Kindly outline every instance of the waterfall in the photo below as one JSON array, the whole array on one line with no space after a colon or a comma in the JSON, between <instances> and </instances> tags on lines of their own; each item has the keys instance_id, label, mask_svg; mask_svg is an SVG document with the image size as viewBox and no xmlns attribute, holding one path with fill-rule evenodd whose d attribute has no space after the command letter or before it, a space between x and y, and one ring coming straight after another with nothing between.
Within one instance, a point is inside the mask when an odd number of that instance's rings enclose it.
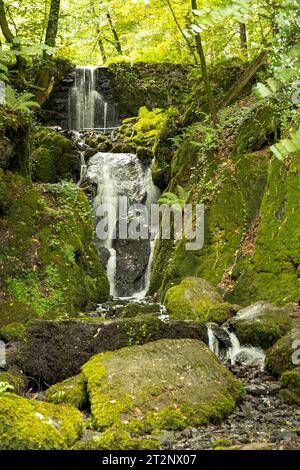
<instances>
[{"instance_id":1,"label":"waterfall","mask_svg":"<svg viewBox=\"0 0 300 470\"><path fill-rule=\"evenodd\" d=\"M249 366L254 364L259 366L262 371L264 369L265 359L265 354L263 350L259 348L250 346L241 346L239 340L234 332L230 331L226 326L218 327L221 331L227 335L230 345L225 351L221 351L220 343L212 327L209 324L207 327L207 331L209 343L209 347L212 352L214 352L219 359L234 366L238 364Z\"/></svg>"},{"instance_id":2,"label":"waterfall","mask_svg":"<svg viewBox=\"0 0 300 470\"><path fill-rule=\"evenodd\" d=\"M118 126L118 115L116 103L111 102L112 97L106 97L107 93L107 88L100 89L99 79L103 70L97 67L90 66L80 67L76 67L74 85L69 92L68 105L68 125L69 129L84 129L88 130L113 128Z\"/></svg>"},{"instance_id":3,"label":"waterfall","mask_svg":"<svg viewBox=\"0 0 300 470\"><path fill-rule=\"evenodd\" d=\"M97 194L93 203L96 227L103 218L103 213L99 216L99 208L108 205L116 211L116 217L112 210L108 211L106 219L108 226L106 241L98 238L97 244L100 256L107 259L107 273L111 288L111 296L128 297L134 296L140 298L145 296L149 287L151 256L154 244L149 238L134 240L119 236L118 229L120 202L120 196L126 197L128 208L128 212L125 217L127 221L137 221L139 216L135 211L129 211L131 204L144 204L148 207L157 200L158 192L153 183L150 169L144 167L136 155L128 154L98 153L89 160L86 176L89 181L97 186Z\"/></svg>"}]
</instances>

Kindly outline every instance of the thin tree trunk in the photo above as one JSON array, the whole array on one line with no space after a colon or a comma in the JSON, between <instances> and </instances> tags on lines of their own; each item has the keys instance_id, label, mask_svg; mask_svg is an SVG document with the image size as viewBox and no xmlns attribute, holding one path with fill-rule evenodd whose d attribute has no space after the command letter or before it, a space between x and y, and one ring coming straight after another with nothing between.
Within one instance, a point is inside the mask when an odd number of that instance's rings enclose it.
<instances>
[{"instance_id":1,"label":"thin tree trunk","mask_svg":"<svg viewBox=\"0 0 300 470\"><path fill-rule=\"evenodd\" d=\"M115 40L115 46L119 54L122 55L122 49L120 41L119 36L115 27L111 16L108 10L106 13L106 14L111 30Z\"/></svg>"},{"instance_id":2,"label":"thin tree trunk","mask_svg":"<svg viewBox=\"0 0 300 470\"><path fill-rule=\"evenodd\" d=\"M178 28L188 47L191 53L192 54L196 64L198 64L198 60L194 51L194 49L192 45L189 41L187 37L186 37L182 28L176 16L170 0L166 0L174 20Z\"/></svg>"},{"instance_id":3,"label":"thin tree trunk","mask_svg":"<svg viewBox=\"0 0 300 470\"><path fill-rule=\"evenodd\" d=\"M242 76L231 88L220 104L220 107L225 107L232 103L239 96L241 92L254 76L261 67L262 67L266 60L268 52L264 51L258 55L252 62Z\"/></svg>"},{"instance_id":4,"label":"thin tree trunk","mask_svg":"<svg viewBox=\"0 0 300 470\"><path fill-rule=\"evenodd\" d=\"M209 77L207 67L205 55L202 43L202 39L200 33L197 33L195 37L196 46L200 59L202 73L202 77L204 82L207 98L209 110L213 124L216 125L219 123L218 119L215 102L213 96ZM198 10L197 4L197 0L191 0L193 10Z\"/></svg>"},{"instance_id":5,"label":"thin tree trunk","mask_svg":"<svg viewBox=\"0 0 300 470\"><path fill-rule=\"evenodd\" d=\"M11 49L19 53L20 53L21 49L20 44L14 42L15 37L10 28L7 19L5 10L5 6L3 0L0 0L0 24L1 30L6 41L6 42L10 44ZM16 57L16 64L19 75L23 79L25 75L26 61L22 56L18 54Z\"/></svg>"},{"instance_id":6,"label":"thin tree trunk","mask_svg":"<svg viewBox=\"0 0 300 470\"><path fill-rule=\"evenodd\" d=\"M52 61L53 53L51 52L44 51L43 56L43 64L36 84L42 91L36 91L36 98L37 102L41 105L45 102L52 91L54 84L54 73ZM57 37L59 20L61 0L51 0L51 3L49 15L44 44L49 47L54 48L56 44L56 39Z\"/></svg>"},{"instance_id":7,"label":"thin tree trunk","mask_svg":"<svg viewBox=\"0 0 300 470\"><path fill-rule=\"evenodd\" d=\"M103 62L104 63L105 63L107 59L105 49L104 44L101 37L100 36L100 30L99 32L98 39L98 43L102 58Z\"/></svg>"},{"instance_id":8,"label":"thin tree trunk","mask_svg":"<svg viewBox=\"0 0 300 470\"><path fill-rule=\"evenodd\" d=\"M241 50L245 57L248 57L248 47L247 32L247 28L245 23L240 21L239 26L240 42L241 46Z\"/></svg>"}]
</instances>

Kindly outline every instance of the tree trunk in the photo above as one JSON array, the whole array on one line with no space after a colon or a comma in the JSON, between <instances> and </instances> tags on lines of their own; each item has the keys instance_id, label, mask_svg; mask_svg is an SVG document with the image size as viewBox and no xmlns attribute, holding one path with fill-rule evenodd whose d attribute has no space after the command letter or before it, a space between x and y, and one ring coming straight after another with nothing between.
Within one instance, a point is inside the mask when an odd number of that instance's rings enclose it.
<instances>
[{"instance_id":1,"label":"tree trunk","mask_svg":"<svg viewBox=\"0 0 300 470\"><path fill-rule=\"evenodd\" d=\"M248 46L247 35L247 31L246 24L240 21L239 26L240 39L241 49L242 53L246 56L244 57L248 57Z\"/></svg>"},{"instance_id":2,"label":"tree trunk","mask_svg":"<svg viewBox=\"0 0 300 470\"><path fill-rule=\"evenodd\" d=\"M105 50L103 41L102 40L100 36L100 30L99 32L98 39L98 43L102 58L103 62L104 63L105 63L107 59Z\"/></svg>"},{"instance_id":3,"label":"tree trunk","mask_svg":"<svg viewBox=\"0 0 300 470\"><path fill-rule=\"evenodd\" d=\"M176 16L171 3L170 0L166 0L174 20L177 26L189 49L191 53L192 54L196 64L198 64L198 60L194 51L194 49L192 45L188 39L185 35L183 30Z\"/></svg>"},{"instance_id":4,"label":"tree trunk","mask_svg":"<svg viewBox=\"0 0 300 470\"><path fill-rule=\"evenodd\" d=\"M261 67L262 67L266 60L268 52L264 51L257 56L251 63L240 79L232 86L227 94L223 99L219 107L225 107L232 103L236 99L238 98L241 92L254 76Z\"/></svg>"},{"instance_id":5,"label":"tree trunk","mask_svg":"<svg viewBox=\"0 0 300 470\"><path fill-rule=\"evenodd\" d=\"M1 30L6 41L6 42L10 44L11 49L17 52L16 59L16 65L20 78L24 78L25 74L26 62L24 58L20 55L21 49L20 44L15 42L15 37L11 31L6 17L5 6L3 0L0 0L0 24Z\"/></svg>"},{"instance_id":6,"label":"tree trunk","mask_svg":"<svg viewBox=\"0 0 300 470\"><path fill-rule=\"evenodd\" d=\"M219 123L214 99L208 74L206 60L202 43L202 39L200 33L197 33L195 37L196 46L200 59L202 73L202 77L204 82L209 110L213 124L216 125ZM197 0L191 0L193 10L198 10L197 4Z\"/></svg>"},{"instance_id":7,"label":"tree trunk","mask_svg":"<svg viewBox=\"0 0 300 470\"><path fill-rule=\"evenodd\" d=\"M54 72L55 72L52 61L53 54L46 51L44 51L43 56L43 64L36 84L42 91L36 91L36 98L37 102L41 105L46 101L52 90L54 85ZM51 0L51 3L47 28L45 38L45 46L53 48L55 47L59 21L60 7L61 0Z\"/></svg>"},{"instance_id":8,"label":"tree trunk","mask_svg":"<svg viewBox=\"0 0 300 470\"><path fill-rule=\"evenodd\" d=\"M114 37L115 42L114 43L118 53L121 55L122 55L122 49L120 41L119 36L115 27L111 16L108 10L106 13L106 14L112 33Z\"/></svg>"}]
</instances>

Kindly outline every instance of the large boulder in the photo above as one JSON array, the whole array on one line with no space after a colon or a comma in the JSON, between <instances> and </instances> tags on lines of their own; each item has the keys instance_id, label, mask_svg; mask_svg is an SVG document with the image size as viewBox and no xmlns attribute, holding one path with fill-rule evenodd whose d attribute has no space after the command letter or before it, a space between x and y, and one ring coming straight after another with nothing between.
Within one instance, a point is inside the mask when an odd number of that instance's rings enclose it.
<instances>
[{"instance_id":1,"label":"large boulder","mask_svg":"<svg viewBox=\"0 0 300 470\"><path fill-rule=\"evenodd\" d=\"M281 308L275 306L267 302L258 302L239 311L236 317L230 320L230 323L234 330L241 344L248 344L265 349L267 349L273 345L277 340L283 336L292 328L293 322L289 315L289 307Z\"/></svg>"},{"instance_id":2,"label":"large boulder","mask_svg":"<svg viewBox=\"0 0 300 470\"><path fill-rule=\"evenodd\" d=\"M217 289L204 279L193 277L189 277L184 279L181 283L168 289L165 298L165 304L169 315L171 319L192 320L199 320L215 322L221 324L227 320L235 310L232 305L223 303L222 298Z\"/></svg>"},{"instance_id":3,"label":"large boulder","mask_svg":"<svg viewBox=\"0 0 300 470\"><path fill-rule=\"evenodd\" d=\"M32 184L18 175L8 172L0 176L0 182L5 188L6 209L4 213L0 211L0 223L1 229L0 262L0 327L13 322L23 323L33 317L52 318L71 315L86 307L90 302L101 303L109 298L109 285L105 271L99 260L96 248L93 242L94 230L89 203L83 192L73 183L64 182L53 185L42 185Z\"/></svg>"},{"instance_id":4,"label":"large boulder","mask_svg":"<svg viewBox=\"0 0 300 470\"><path fill-rule=\"evenodd\" d=\"M207 332L206 327L192 322L177 321L173 322L163 322L153 315L140 318L128 319L117 321L102 321L98 319L66 321L38 321L28 328L19 353L18 362L27 375L50 385L54 384L79 373L81 366L97 353L119 349L125 347L157 340L163 338L190 338L207 341Z\"/></svg>"},{"instance_id":5,"label":"large boulder","mask_svg":"<svg viewBox=\"0 0 300 470\"><path fill-rule=\"evenodd\" d=\"M220 420L234 410L237 401L243 396L243 387L219 361L203 342L184 338L183 340L161 340L141 346L128 347L118 351L99 354L90 359L82 368L87 384L94 428L99 431L126 431L131 435L141 435L159 430L183 429L192 425L197 425Z\"/></svg>"},{"instance_id":6,"label":"large boulder","mask_svg":"<svg viewBox=\"0 0 300 470\"><path fill-rule=\"evenodd\" d=\"M5 394L0 396L0 450L53 450L66 449L70 448L81 435L83 431L83 418L80 412L71 406L56 405L48 403L44 403L19 397L12 394Z\"/></svg>"},{"instance_id":7,"label":"large boulder","mask_svg":"<svg viewBox=\"0 0 300 470\"><path fill-rule=\"evenodd\" d=\"M288 333L280 339L267 351L266 360L266 369L278 378L282 373L286 371L295 369L300 363L300 325L298 322L295 327Z\"/></svg>"}]
</instances>

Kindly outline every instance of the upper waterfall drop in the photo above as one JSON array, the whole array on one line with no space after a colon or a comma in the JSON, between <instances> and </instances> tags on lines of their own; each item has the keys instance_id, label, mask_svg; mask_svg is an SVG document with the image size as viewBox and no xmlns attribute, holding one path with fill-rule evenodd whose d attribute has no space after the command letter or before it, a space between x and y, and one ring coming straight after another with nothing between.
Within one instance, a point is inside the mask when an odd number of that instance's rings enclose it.
<instances>
[{"instance_id":1,"label":"upper waterfall drop","mask_svg":"<svg viewBox=\"0 0 300 470\"><path fill-rule=\"evenodd\" d=\"M106 96L107 92L107 88L101 90L101 74L106 73L100 67L92 66L78 66L75 70L75 75L74 84L69 93L68 102L68 128L74 130L86 130L101 129L105 130L108 128L116 127L118 123L116 104L111 101L111 97Z\"/></svg>"}]
</instances>

